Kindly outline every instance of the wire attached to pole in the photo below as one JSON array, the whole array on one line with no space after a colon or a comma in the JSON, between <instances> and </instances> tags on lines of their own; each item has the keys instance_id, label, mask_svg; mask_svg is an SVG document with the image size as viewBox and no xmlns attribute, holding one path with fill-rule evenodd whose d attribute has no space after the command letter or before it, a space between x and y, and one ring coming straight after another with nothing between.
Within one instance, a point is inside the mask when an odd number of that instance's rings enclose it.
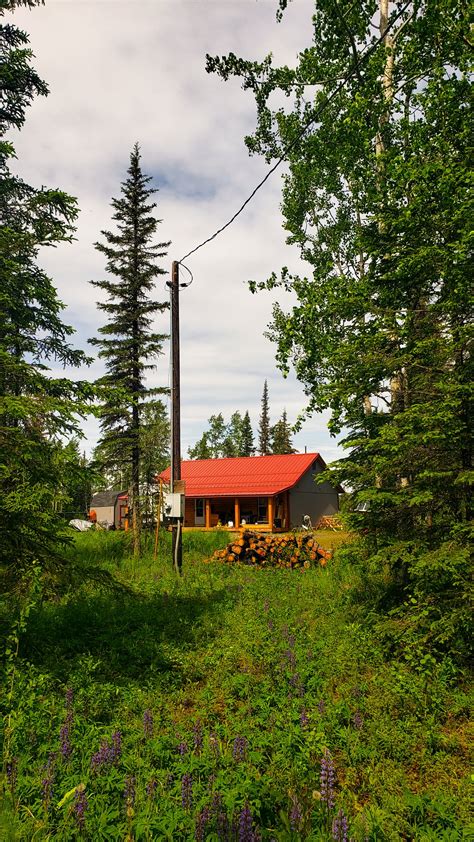
<instances>
[{"instance_id":1,"label":"wire attached to pole","mask_svg":"<svg viewBox=\"0 0 474 842\"><path fill-rule=\"evenodd\" d=\"M281 155L276 162L257 185L252 192L230 219L213 234L187 253L178 262L183 266L182 262L214 239L232 224L274 172L303 137L306 132L321 115L331 102L340 92L351 78L358 73L362 65L373 53L384 39L398 19L402 16L411 4L411 0L409 1L393 17L384 31L375 42L355 63L352 69L306 124L294 140L285 147Z\"/></svg>"}]
</instances>

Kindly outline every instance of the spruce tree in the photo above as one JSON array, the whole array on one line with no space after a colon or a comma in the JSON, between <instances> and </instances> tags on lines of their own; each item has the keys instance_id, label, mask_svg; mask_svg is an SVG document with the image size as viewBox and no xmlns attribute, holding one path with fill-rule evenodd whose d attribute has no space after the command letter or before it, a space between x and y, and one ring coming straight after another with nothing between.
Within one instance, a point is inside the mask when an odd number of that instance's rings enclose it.
<instances>
[{"instance_id":1,"label":"spruce tree","mask_svg":"<svg viewBox=\"0 0 474 842\"><path fill-rule=\"evenodd\" d=\"M99 330L100 338L90 339L91 343L100 348L99 356L105 360L106 374L98 381L102 388L101 423L102 436L100 443L109 451L109 459L124 458L130 467L130 504L135 556L140 556L140 509L141 415L144 404L165 389L149 389L146 384L146 373L153 368L167 335L155 332L152 327L154 316L168 308L168 302L159 302L151 298L156 278L166 273L155 262L166 255L169 242L154 244L153 240L160 221L152 214L156 205L148 199L157 190L147 186L152 179L141 172L139 147L136 143L131 152L127 178L121 185L121 197L112 199L113 217L117 232L101 231L106 243L97 242L95 246L106 258L107 279L90 282L107 293L107 301L98 303L99 308L107 314L108 320Z\"/></svg>"},{"instance_id":2,"label":"spruce tree","mask_svg":"<svg viewBox=\"0 0 474 842\"><path fill-rule=\"evenodd\" d=\"M65 569L63 520L57 511L65 497L65 464L61 456L61 440L77 430L79 414L85 412L87 396L91 393L91 385L49 376L48 363L78 366L86 360L84 354L70 347L69 338L74 331L61 318L63 308L52 279L36 264L40 248L72 240L77 212L76 200L58 189L34 188L10 171L10 161L16 157L13 145L2 138L0 146L0 485L2 508L0 543L0 573L7 587L30 572L33 564L39 563L52 582ZM36 95L47 95L49 89L32 67L27 34L10 23L0 27L2 107L0 111L0 134L23 127L27 107ZM3 5L0 14L19 5L34 6L34 2L18 4L12 1Z\"/></svg>"},{"instance_id":3,"label":"spruce tree","mask_svg":"<svg viewBox=\"0 0 474 842\"><path fill-rule=\"evenodd\" d=\"M273 454L290 454L296 452L292 445L291 436L292 431L291 426L288 422L286 409L284 410L281 418L271 429L271 445Z\"/></svg>"},{"instance_id":4,"label":"spruce tree","mask_svg":"<svg viewBox=\"0 0 474 842\"><path fill-rule=\"evenodd\" d=\"M241 453L238 455L245 456L250 456L254 455L255 451L254 438L249 414L248 409L244 416L242 424L242 430Z\"/></svg>"},{"instance_id":5,"label":"spruce tree","mask_svg":"<svg viewBox=\"0 0 474 842\"><path fill-rule=\"evenodd\" d=\"M261 412L259 426L259 451L260 455L268 455L271 453L270 438L270 422L269 411L268 388L267 380L265 380L261 403Z\"/></svg>"}]
</instances>

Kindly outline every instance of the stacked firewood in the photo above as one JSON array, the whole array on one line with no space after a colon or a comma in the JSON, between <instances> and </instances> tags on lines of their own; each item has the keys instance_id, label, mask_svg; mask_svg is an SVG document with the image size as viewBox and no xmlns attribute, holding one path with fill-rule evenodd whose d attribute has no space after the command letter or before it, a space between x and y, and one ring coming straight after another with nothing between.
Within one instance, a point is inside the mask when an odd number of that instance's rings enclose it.
<instances>
[{"instance_id":1,"label":"stacked firewood","mask_svg":"<svg viewBox=\"0 0 474 842\"><path fill-rule=\"evenodd\" d=\"M210 560L217 560L223 563L236 563L269 567L300 568L318 565L325 566L331 554L320 546L311 532L274 535L249 531L244 531L239 539L227 545L225 549L216 551Z\"/></svg>"}]
</instances>

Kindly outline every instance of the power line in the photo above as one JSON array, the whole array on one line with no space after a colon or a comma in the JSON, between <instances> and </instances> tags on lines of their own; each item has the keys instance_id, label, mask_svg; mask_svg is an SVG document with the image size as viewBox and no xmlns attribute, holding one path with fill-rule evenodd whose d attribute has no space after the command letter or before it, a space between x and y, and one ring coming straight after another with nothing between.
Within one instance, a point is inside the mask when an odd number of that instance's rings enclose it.
<instances>
[{"instance_id":1,"label":"power line","mask_svg":"<svg viewBox=\"0 0 474 842\"><path fill-rule=\"evenodd\" d=\"M360 70L362 62L366 61L373 53L384 39L398 19L402 16L411 4L411 0L409 0L393 17L384 31L375 42L360 58L354 65L352 69L311 118L294 140L285 147L281 155L243 203L230 219L213 234L187 253L180 259L179 264L214 239L234 222L273 173L286 158L289 152L296 146L310 126L317 120L332 101L340 92L349 80Z\"/></svg>"}]
</instances>

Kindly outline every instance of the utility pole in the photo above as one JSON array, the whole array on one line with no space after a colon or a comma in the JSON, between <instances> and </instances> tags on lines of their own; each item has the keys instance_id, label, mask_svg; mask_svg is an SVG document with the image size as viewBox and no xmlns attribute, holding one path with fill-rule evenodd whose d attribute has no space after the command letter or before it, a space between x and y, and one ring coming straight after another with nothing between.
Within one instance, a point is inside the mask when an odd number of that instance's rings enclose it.
<instances>
[{"instance_id":1,"label":"utility pole","mask_svg":"<svg viewBox=\"0 0 474 842\"><path fill-rule=\"evenodd\" d=\"M179 325L179 261L173 261L171 279L171 344L172 378L171 432L172 436L171 447L171 492L175 493L177 482L181 480L181 453L180 430L180 348ZM172 519L172 539L173 561L176 573L181 574L182 570L182 536L181 523L179 519Z\"/></svg>"}]
</instances>

